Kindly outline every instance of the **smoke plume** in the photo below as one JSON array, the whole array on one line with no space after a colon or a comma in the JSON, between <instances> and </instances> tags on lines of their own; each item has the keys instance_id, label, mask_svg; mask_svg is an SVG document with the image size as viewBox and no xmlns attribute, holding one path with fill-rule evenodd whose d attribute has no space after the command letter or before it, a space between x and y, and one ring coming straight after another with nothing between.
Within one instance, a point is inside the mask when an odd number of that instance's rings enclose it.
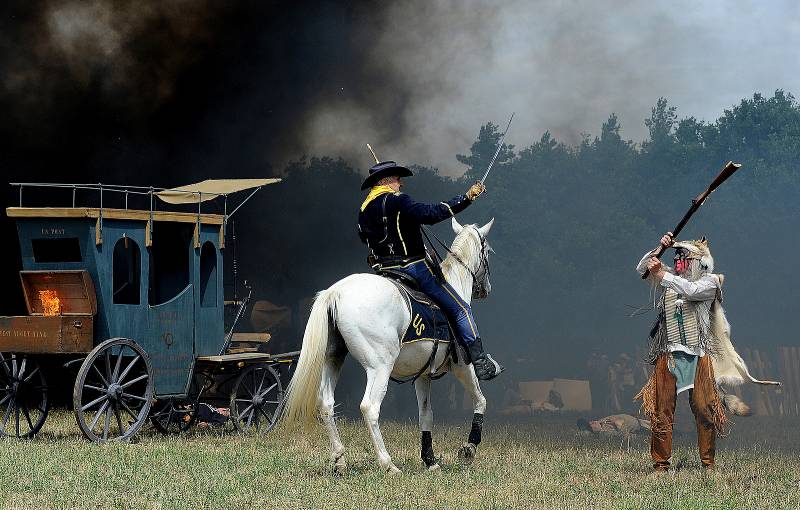
<instances>
[{"instance_id":1,"label":"smoke plume","mask_svg":"<svg viewBox=\"0 0 800 510\"><path fill-rule=\"evenodd\" d=\"M474 140L477 127L489 120L501 125L513 110L518 114L508 140L526 147L548 129L557 138L572 144L593 131L614 111L619 115L626 137L641 141L647 134L642 122L658 97L668 97L683 115L710 120L752 91L797 90L798 79L790 64L799 58L800 27L791 21L800 8L792 2L766 5L759 3L623 2L607 5L581 0L562 2L411 1L407 2L292 2L230 3L198 1L49 0L9 6L0 37L2 74L0 103L15 121L2 127L33 148L38 141L75 129L72 157L125 174L130 157L162 168L155 175L218 172L221 166L233 172L274 171L305 154L342 156L359 168L370 165L364 143L371 142L381 157L438 167L449 176L464 171L453 158ZM81 147L87 137L118 137Z\"/></svg>"}]
</instances>

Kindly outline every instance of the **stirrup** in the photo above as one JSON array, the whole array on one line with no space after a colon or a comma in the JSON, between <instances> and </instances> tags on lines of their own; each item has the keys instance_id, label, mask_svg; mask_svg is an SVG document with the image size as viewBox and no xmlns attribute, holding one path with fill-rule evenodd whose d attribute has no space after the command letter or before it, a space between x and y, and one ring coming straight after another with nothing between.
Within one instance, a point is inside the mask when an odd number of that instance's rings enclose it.
<instances>
[{"instance_id":1,"label":"stirrup","mask_svg":"<svg viewBox=\"0 0 800 510\"><path fill-rule=\"evenodd\" d=\"M484 354L472 362L478 379L487 381L493 379L501 374L506 369L490 356L490 354Z\"/></svg>"}]
</instances>

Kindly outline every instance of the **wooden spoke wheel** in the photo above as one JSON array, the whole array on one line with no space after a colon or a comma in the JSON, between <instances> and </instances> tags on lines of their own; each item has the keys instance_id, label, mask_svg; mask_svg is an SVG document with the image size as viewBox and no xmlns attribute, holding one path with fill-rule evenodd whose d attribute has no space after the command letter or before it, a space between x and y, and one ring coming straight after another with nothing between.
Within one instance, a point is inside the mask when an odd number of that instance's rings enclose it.
<instances>
[{"instance_id":1,"label":"wooden spoke wheel","mask_svg":"<svg viewBox=\"0 0 800 510\"><path fill-rule=\"evenodd\" d=\"M38 364L32 359L23 354L0 354L0 435L31 438L42 428L49 411L48 391L44 376Z\"/></svg>"},{"instance_id":2,"label":"wooden spoke wheel","mask_svg":"<svg viewBox=\"0 0 800 510\"><path fill-rule=\"evenodd\" d=\"M140 429L147 420L153 393L153 373L149 357L137 343L131 340L120 338L114 338L105 341L94 348L83 362L77 376L73 393L73 401L77 423L86 437L96 442L130 439Z\"/></svg>"},{"instance_id":3,"label":"wooden spoke wheel","mask_svg":"<svg viewBox=\"0 0 800 510\"><path fill-rule=\"evenodd\" d=\"M202 386L198 380L198 376L194 376L191 381L188 393L186 398L179 399L169 398L157 400L153 405L150 416L150 419L154 427L163 434L179 434L188 431L196 422L200 395Z\"/></svg>"},{"instance_id":4,"label":"wooden spoke wheel","mask_svg":"<svg viewBox=\"0 0 800 510\"><path fill-rule=\"evenodd\" d=\"M230 401L230 410L231 420L237 431L254 431L267 432L273 428L277 421L282 403L284 392L279 373L269 365L261 364L245 368L236 380L232 389Z\"/></svg>"}]
</instances>

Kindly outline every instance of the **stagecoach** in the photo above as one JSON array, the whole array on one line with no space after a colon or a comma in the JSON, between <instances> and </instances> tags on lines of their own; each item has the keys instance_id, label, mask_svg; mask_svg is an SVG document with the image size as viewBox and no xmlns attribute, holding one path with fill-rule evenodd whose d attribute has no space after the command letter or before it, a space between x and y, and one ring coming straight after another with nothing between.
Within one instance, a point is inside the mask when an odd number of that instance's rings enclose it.
<instances>
[{"instance_id":1,"label":"stagecoach","mask_svg":"<svg viewBox=\"0 0 800 510\"><path fill-rule=\"evenodd\" d=\"M184 431L194 423L201 396L211 388L227 388L231 421L237 430L269 430L274 426L282 400L286 367L295 361L298 353L268 354L257 346L266 339L257 333L239 336L225 326L225 304L238 306L237 321L248 299L224 301L223 260L229 218L260 189L281 179L248 179L244 180L212 180L172 189L128 186L13 183L19 190L19 206L7 208L7 215L16 221L22 261L20 276L28 315L0 317L0 433L7 436L32 437L43 427L50 408L48 381L54 368L76 374L71 398L78 426L88 439L100 442L132 438L149 419L162 432ZM72 205L67 207L23 207L23 194L46 195L47 199L72 192ZM228 199L245 190L250 193L229 212ZM223 213L210 214L201 209L212 200ZM77 197L93 201L93 207L77 206ZM144 203L140 209L128 208L129 201Z\"/></svg>"}]
</instances>

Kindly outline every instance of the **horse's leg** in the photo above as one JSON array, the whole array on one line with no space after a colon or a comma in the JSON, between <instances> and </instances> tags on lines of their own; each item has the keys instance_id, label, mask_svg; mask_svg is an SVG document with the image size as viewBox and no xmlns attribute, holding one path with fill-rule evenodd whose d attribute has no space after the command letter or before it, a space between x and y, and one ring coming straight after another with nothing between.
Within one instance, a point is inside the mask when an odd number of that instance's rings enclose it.
<instances>
[{"instance_id":1,"label":"horse's leg","mask_svg":"<svg viewBox=\"0 0 800 510\"><path fill-rule=\"evenodd\" d=\"M321 419L330 439L331 454L331 458L333 465L334 473L341 475L346 472L346 463L344 459L344 455L345 449L341 441L338 430L335 423L334 410L335 399L334 396L335 388L339 378L344 357L332 357L328 354L322 371L321 384L319 398L319 410Z\"/></svg>"},{"instance_id":2,"label":"horse's leg","mask_svg":"<svg viewBox=\"0 0 800 510\"><path fill-rule=\"evenodd\" d=\"M467 393L473 400L474 411L472 424L470 433L467 440L458 451L458 458L465 464L471 464L474 459L478 444L481 442L481 438L483 421L486 404L486 400L481 391L478 380L471 365L465 365L461 363L455 363L451 370L461 383Z\"/></svg>"},{"instance_id":3,"label":"horse's leg","mask_svg":"<svg viewBox=\"0 0 800 510\"><path fill-rule=\"evenodd\" d=\"M430 471L441 469L436 460L432 444L433 414L430 397L431 379L423 376L416 379L414 383L419 410L419 425L421 433L421 458Z\"/></svg>"},{"instance_id":4,"label":"horse's leg","mask_svg":"<svg viewBox=\"0 0 800 510\"><path fill-rule=\"evenodd\" d=\"M400 473L400 471L393 463L384 443L378 423L381 404L386 392L391 371L391 365L381 365L379 366L366 368L367 384L364 397L360 405L361 411L370 433L375 447L380 467L388 473Z\"/></svg>"}]
</instances>

